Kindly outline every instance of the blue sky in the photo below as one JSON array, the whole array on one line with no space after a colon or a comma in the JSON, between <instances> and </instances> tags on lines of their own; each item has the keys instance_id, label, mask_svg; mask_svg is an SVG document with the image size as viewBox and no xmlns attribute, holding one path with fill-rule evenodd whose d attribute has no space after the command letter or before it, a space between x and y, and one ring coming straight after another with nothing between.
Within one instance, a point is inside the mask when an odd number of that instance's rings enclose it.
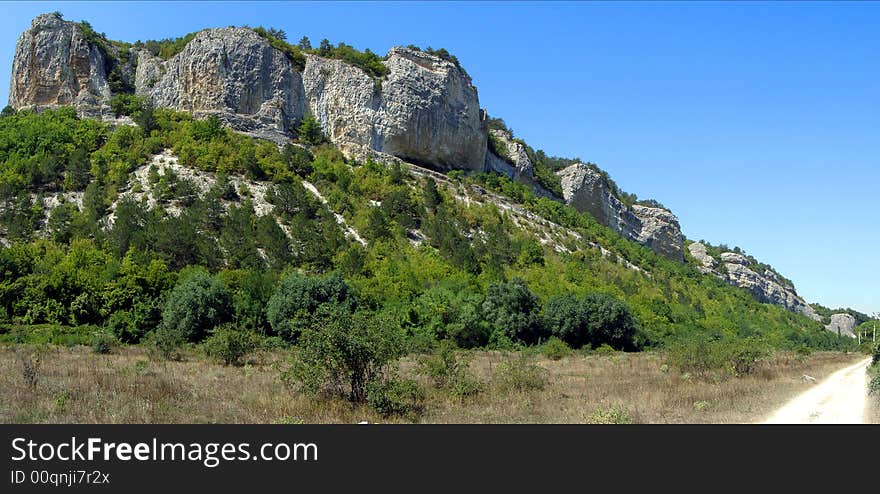
<instances>
[{"instance_id":1,"label":"blue sky","mask_svg":"<svg viewBox=\"0 0 880 494\"><path fill-rule=\"evenodd\" d=\"M478 87L482 107L505 120L518 136L547 153L593 161L605 168L624 190L661 201L679 216L685 236L739 246L792 279L807 301L880 312L880 239L878 193L880 178L880 3L723 3L531 3L527 2L445 3L250 3L50 2L0 4L0 65L7 80L17 37L35 14L60 10L69 21L85 19L112 38L130 41L177 36L206 27L250 24L284 29L293 42L307 34L315 44L324 37L381 53L398 44L443 47L458 56ZM0 102L8 99L8 84L0 84Z\"/></svg>"}]
</instances>

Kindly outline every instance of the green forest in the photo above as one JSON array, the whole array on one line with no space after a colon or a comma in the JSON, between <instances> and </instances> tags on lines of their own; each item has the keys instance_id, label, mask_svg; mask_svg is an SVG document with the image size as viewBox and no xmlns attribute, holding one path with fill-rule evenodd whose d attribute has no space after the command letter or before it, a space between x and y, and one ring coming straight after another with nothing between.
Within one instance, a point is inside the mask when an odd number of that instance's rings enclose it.
<instances>
[{"instance_id":1,"label":"green forest","mask_svg":"<svg viewBox=\"0 0 880 494\"><path fill-rule=\"evenodd\" d=\"M68 108L40 113L5 111L0 119L0 229L5 239L0 254L0 338L82 344L109 339L126 344L161 340L170 354L176 346L201 343L221 329L247 333L262 344L291 345L329 314L380 320L401 337L409 351L421 351L445 339L463 348L511 348L559 339L572 348L609 346L627 351L657 348L681 340L758 340L775 348L848 348L852 342L825 331L820 324L774 306L758 303L746 293L628 241L584 214L547 199L538 199L525 187L496 175L452 173L442 182L374 161L351 162L330 145L291 143L282 148L232 132L214 118L195 120L187 114L136 105L132 112L140 126L116 126L79 118ZM534 225L518 225L497 205L466 203L457 199L476 185L495 192L613 252L611 258L575 239L566 253L540 243ZM148 178L158 204L153 209L129 196L131 173L165 148L173 151L182 166L212 173L217 180L204 195L184 177L151 169ZM251 191L231 184L232 175L266 183L273 214L257 216ZM335 211L365 239L366 246L350 238L332 215ZM306 179L328 200L326 207L303 186ZM615 256L639 266L645 273L626 268Z\"/></svg>"}]
</instances>

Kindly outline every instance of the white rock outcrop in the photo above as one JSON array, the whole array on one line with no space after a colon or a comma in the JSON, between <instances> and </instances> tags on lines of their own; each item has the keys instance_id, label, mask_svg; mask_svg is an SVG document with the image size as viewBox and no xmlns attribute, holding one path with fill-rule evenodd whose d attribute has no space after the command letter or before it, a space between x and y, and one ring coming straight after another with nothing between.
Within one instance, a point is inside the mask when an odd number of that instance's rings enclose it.
<instances>
[{"instance_id":1,"label":"white rock outcrop","mask_svg":"<svg viewBox=\"0 0 880 494\"><path fill-rule=\"evenodd\" d=\"M776 274L769 270L759 273L753 270L752 262L748 258L741 254L733 252L724 252L720 254L720 262L707 253L707 246L699 242L694 242L688 246L689 253L698 261L697 269L706 274L711 274L722 279L735 286L746 289L760 302L773 304L783 307L792 312L798 313L815 320L822 319L808 303L801 297L789 283L783 283Z\"/></svg>"},{"instance_id":2,"label":"white rock outcrop","mask_svg":"<svg viewBox=\"0 0 880 494\"><path fill-rule=\"evenodd\" d=\"M836 314L832 314L830 318L830 322L826 327L826 329L837 334L855 338L856 337L853 331L856 325L856 319L851 314L845 313L840 313Z\"/></svg>"},{"instance_id":3,"label":"white rock outcrop","mask_svg":"<svg viewBox=\"0 0 880 494\"><path fill-rule=\"evenodd\" d=\"M33 19L31 26L20 35L15 50L9 96L9 105L16 109L29 108L37 110L50 107L72 105L76 107L81 115L98 116L109 112L109 101L111 93L107 78L112 61L108 59L100 47L90 42L77 24L65 21L55 14L44 14Z\"/></svg>"},{"instance_id":4,"label":"white rock outcrop","mask_svg":"<svg viewBox=\"0 0 880 494\"><path fill-rule=\"evenodd\" d=\"M588 212L600 223L616 231L626 238L636 241L667 257L679 261L683 260L681 231L677 217L666 209L634 205L632 210L616 197L608 181L600 172L588 164L576 163L558 172L565 202L581 212Z\"/></svg>"}]
</instances>

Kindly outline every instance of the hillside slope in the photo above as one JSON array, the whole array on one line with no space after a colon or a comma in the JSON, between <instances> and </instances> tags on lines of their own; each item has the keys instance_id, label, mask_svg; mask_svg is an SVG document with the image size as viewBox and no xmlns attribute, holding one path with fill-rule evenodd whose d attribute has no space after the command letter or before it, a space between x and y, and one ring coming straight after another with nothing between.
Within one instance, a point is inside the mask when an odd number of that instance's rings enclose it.
<instances>
[{"instance_id":1,"label":"hillside slope","mask_svg":"<svg viewBox=\"0 0 880 494\"><path fill-rule=\"evenodd\" d=\"M291 271L319 274L335 271L352 284L369 307L393 312L414 335L444 338L452 326L465 346L539 341L552 333L539 316L553 299L602 293L627 303L638 331L617 346L636 348L695 333L712 338L762 336L778 345L838 345L790 284L771 270L718 279L692 249L687 254L676 216L652 201L636 201L593 164L553 158L531 148L479 108L476 88L455 59L446 53L394 47L385 58L341 44L310 51L289 44L261 28L208 29L179 39L133 45L108 40L85 23L72 23L50 13L38 17L20 37L13 68L9 107L0 120L0 241L8 276L0 291L4 320L33 324L107 324L115 317L125 320L135 340L158 325L158 311L178 276L185 278L194 265L203 266L237 291L250 282L233 319L271 334L264 307L278 280ZM519 329L508 329L485 298L496 289L520 294L509 301L522 316ZM145 269L159 270L150 283L126 279ZM324 136L305 135L309 114ZM115 291L123 279L138 286L120 295Z\"/></svg>"}]
</instances>

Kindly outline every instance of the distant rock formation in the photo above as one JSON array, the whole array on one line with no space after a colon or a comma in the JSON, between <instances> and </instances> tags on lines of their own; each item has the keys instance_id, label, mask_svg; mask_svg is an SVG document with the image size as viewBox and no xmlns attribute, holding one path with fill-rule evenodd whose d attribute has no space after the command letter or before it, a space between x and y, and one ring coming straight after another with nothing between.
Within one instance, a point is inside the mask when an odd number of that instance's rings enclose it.
<instances>
[{"instance_id":1,"label":"distant rock formation","mask_svg":"<svg viewBox=\"0 0 880 494\"><path fill-rule=\"evenodd\" d=\"M855 338L856 336L853 331L856 325L856 321L855 317L847 313L838 313L831 315L830 323L825 327L830 331L842 335L849 336Z\"/></svg>"},{"instance_id":2,"label":"distant rock formation","mask_svg":"<svg viewBox=\"0 0 880 494\"><path fill-rule=\"evenodd\" d=\"M276 49L251 29L243 28L222 28L202 30L176 55L165 62L142 50L138 54L138 68L135 84L135 92L149 97L157 107L166 107L198 114L213 113L234 128L252 133L270 130L286 133L301 120L305 110L302 77L284 53Z\"/></svg>"},{"instance_id":3,"label":"distant rock formation","mask_svg":"<svg viewBox=\"0 0 880 494\"><path fill-rule=\"evenodd\" d=\"M650 247L656 252L678 261L683 261L682 244L683 240L678 220L675 215L664 209L635 205L631 210L615 196L608 181L597 171L590 166L582 163L576 163L558 172L565 202L580 211L589 213L600 223L611 228L625 237Z\"/></svg>"},{"instance_id":4,"label":"distant rock formation","mask_svg":"<svg viewBox=\"0 0 880 494\"><path fill-rule=\"evenodd\" d=\"M486 120L470 77L454 63L415 49L393 47L383 62L389 74L378 80L357 67L335 60L309 55L303 70L287 55L249 28L221 28L201 30L180 52L165 61L144 50L131 49L132 68L124 73L136 94L150 98L156 106L191 112L197 115L214 114L237 131L282 142L307 112L316 115L333 143L345 151L361 149L383 153L421 165L443 170L459 169L484 171L487 148ZM81 114L95 117L108 116L111 93L107 76L119 59L112 44L89 41L79 24L64 21L52 13L37 17L19 39L14 62L9 104L16 109L74 105Z\"/></svg>"},{"instance_id":5,"label":"distant rock formation","mask_svg":"<svg viewBox=\"0 0 880 494\"><path fill-rule=\"evenodd\" d=\"M486 154L486 170L506 176L510 179L528 186L537 196L557 199L552 193L544 188L535 178L534 167L523 143L514 139L510 132L499 129L491 129L489 133L489 138L497 143L500 147L498 155L490 148Z\"/></svg>"},{"instance_id":6,"label":"distant rock formation","mask_svg":"<svg viewBox=\"0 0 880 494\"><path fill-rule=\"evenodd\" d=\"M773 304L783 307L792 312L799 313L817 321L822 319L810 305L805 302L796 292L793 286L779 279L777 275L771 271L767 270L760 274L752 269L752 262L743 255L733 252L724 252L720 254L720 262L708 254L706 245L699 242L694 242L688 246L689 253L698 261L697 269L705 274L711 274L724 280L733 285L746 289L760 302Z\"/></svg>"}]
</instances>

